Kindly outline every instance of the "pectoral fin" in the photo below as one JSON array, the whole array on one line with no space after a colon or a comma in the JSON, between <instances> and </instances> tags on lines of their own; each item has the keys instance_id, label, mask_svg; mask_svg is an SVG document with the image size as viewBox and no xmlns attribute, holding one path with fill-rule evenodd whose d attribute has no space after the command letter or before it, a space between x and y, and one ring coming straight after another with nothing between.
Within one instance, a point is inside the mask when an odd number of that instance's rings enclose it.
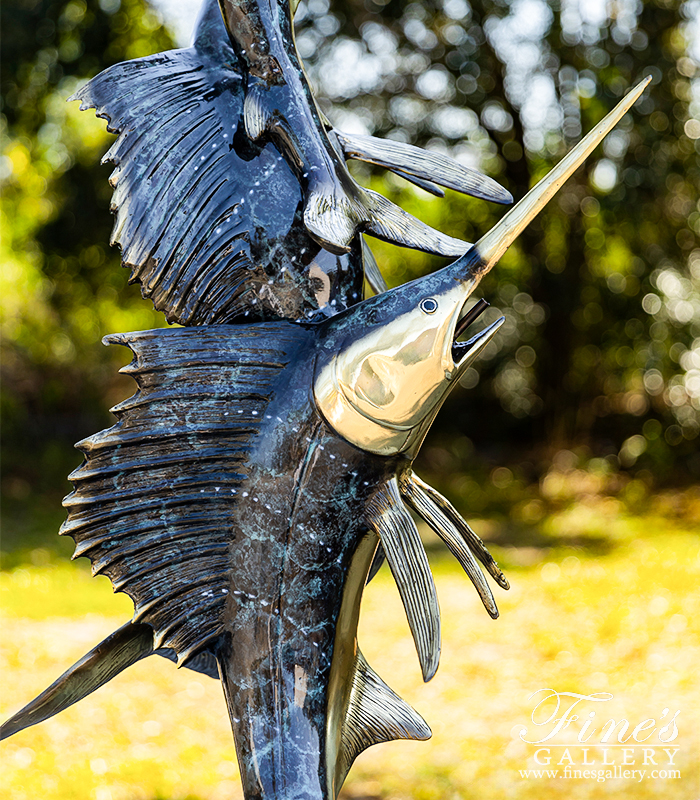
<instances>
[{"instance_id":1,"label":"pectoral fin","mask_svg":"<svg viewBox=\"0 0 700 800\"><path fill-rule=\"evenodd\" d=\"M494 597L469 545L474 544L465 538L449 516L435 503L430 494L423 489L424 483L415 480L410 474L402 479L400 486L402 495L420 516L433 528L450 550L472 581L489 615L495 619L499 615Z\"/></svg>"},{"instance_id":2,"label":"pectoral fin","mask_svg":"<svg viewBox=\"0 0 700 800\"><path fill-rule=\"evenodd\" d=\"M491 555L481 539L471 528L451 503L435 489L420 479L415 473L410 473L410 481L415 491L419 491L427 495L457 529L475 556L484 566L497 583L506 591L510 588L509 582ZM402 482L402 491L404 491Z\"/></svg>"},{"instance_id":3,"label":"pectoral fin","mask_svg":"<svg viewBox=\"0 0 700 800\"><path fill-rule=\"evenodd\" d=\"M402 599L416 647L424 679L426 683L433 677L439 664L440 648L440 617L436 591L427 557L416 526L402 502L396 479L392 478L378 490L368 505L367 512L367 523L379 536L388 562Z\"/></svg>"},{"instance_id":4,"label":"pectoral fin","mask_svg":"<svg viewBox=\"0 0 700 800\"><path fill-rule=\"evenodd\" d=\"M369 213L362 228L367 233L390 243L415 249L428 253L445 256L457 256L466 252L471 247L470 243L442 233L417 219L381 195L370 190L364 190L368 198Z\"/></svg>"},{"instance_id":5,"label":"pectoral fin","mask_svg":"<svg viewBox=\"0 0 700 800\"><path fill-rule=\"evenodd\" d=\"M331 252L340 253L347 252L356 233L363 232L393 244L443 256L459 256L468 251L471 243L444 234L414 217L378 193L358 186L343 186L331 180L323 181L314 176L310 180L310 188L305 201L304 222L307 229L320 244Z\"/></svg>"},{"instance_id":6,"label":"pectoral fin","mask_svg":"<svg viewBox=\"0 0 700 800\"><path fill-rule=\"evenodd\" d=\"M434 184L446 187L471 196L507 205L513 201L512 195L492 179L442 154L428 151L418 147L393 140L376 138L369 136L347 134L335 131L346 158L354 158L383 167L439 196L444 195Z\"/></svg>"}]
</instances>

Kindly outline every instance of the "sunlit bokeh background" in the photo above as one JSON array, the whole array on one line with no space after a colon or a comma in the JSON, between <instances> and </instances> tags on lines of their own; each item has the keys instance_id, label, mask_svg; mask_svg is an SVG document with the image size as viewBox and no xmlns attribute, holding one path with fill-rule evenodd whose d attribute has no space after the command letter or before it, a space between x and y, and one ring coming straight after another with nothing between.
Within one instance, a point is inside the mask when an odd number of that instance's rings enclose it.
<instances>
[{"instance_id":1,"label":"sunlit bokeh background","mask_svg":"<svg viewBox=\"0 0 700 800\"><path fill-rule=\"evenodd\" d=\"M512 581L510 593L497 592L502 618L490 621L465 578L426 530L425 539L436 573L445 626L442 665L434 682L423 686L396 589L383 571L368 589L363 612L361 643L372 666L425 716L435 734L429 743L392 743L361 755L344 788L345 798L666 798L696 800L700 795L700 595L700 3L696 0L420 0L302 0L297 11L297 43L325 113L342 130L393 138L444 152L497 178L518 199L644 75L653 75L648 92L482 283L489 319L505 313L507 324L440 415L416 465L418 473L448 496L489 544ZM90 579L84 565L68 563L73 543L57 538L68 474L80 461L71 444L112 423L107 409L132 393L131 380L116 373L125 355L99 343L103 334L165 325L120 268L118 254L110 248L109 167L98 164L111 139L100 120L64 100L85 80L112 63L188 44L198 7L192 0L16 0L3 4L1 214L3 479L1 714L11 714L131 614L127 598L112 595L107 579ZM240 797L240 784L220 686L161 659L147 659L71 710L3 744L2 797L109 800L198 800ZM678 709L678 780L607 781L524 778L519 771L534 768L534 748L517 739L534 707L529 695L544 687L577 693L611 692L609 716L635 723ZM439 200L390 175L355 162L355 176L450 235L474 241L498 219L503 209L450 193ZM444 261L371 241L378 262L392 286L439 267Z\"/></svg>"}]
</instances>

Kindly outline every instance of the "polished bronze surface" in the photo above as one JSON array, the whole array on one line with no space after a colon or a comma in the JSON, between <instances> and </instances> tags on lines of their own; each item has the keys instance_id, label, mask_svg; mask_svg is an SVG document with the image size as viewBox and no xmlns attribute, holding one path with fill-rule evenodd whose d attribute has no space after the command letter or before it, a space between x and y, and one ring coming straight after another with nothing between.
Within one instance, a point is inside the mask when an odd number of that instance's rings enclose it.
<instances>
[{"instance_id":1,"label":"polished bronze surface","mask_svg":"<svg viewBox=\"0 0 700 800\"><path fill-rule=\"evenodd\" d=\"M105 342L130 348L134 360L121 370L136 382L136 394L113 408L116 424L77 443L85 462L70 475L75 490L63 501L68 513L61 532L75 540L75 552L134 601L134 619L97 646L0 728L2 739L64 710L140 659L155 653L221 681L233 732L246 800L334 800L357 754L377 742L430 737L428 725L375 674L360 652L357 630L363 588L385 558L401 596L424 680L431 680L440 663L440 609L430 566L411 509L433 529L461 564L491 618L499 614L483 568L503 590L509 584L481 541L449 501L413 474L413 461L444 399L505 321L502 317L479 331L468 333L487 304L470 300L479 282L538 211L639 97L648 80L640 85L474 246L434 230L350 178L346 157L381 165L440 196L443 186L496 202L510 202L510 195L490 179L448 159L407 145L334 131L316 105L294 43L292 3L281 0L206 0L192 47L114 65L87 83L75 96L106 118L118 137L105 158L114 162L115 242L122 247L124 263L159 310L185 327L113 334ZM389 291L361 233L429 252L462 256L446 268ZM377 294L362 300L365 276Z\"/></svg>"}]
</instances>

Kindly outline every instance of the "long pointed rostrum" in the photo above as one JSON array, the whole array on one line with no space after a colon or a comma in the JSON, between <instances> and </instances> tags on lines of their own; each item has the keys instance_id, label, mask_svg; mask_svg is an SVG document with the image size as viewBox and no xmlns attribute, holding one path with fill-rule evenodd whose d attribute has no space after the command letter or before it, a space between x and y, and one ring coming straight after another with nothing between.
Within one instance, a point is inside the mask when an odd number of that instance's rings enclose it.
<instances>
[{"instance_id":1,"label":"long pointed rostrum","mask_svg":"<svg viewBox=\"0 0 700 800\"><path fill-rule=\"evenodd\" d=\"M483 236L465 256L473 265L475 250L479 257L478 265L472 267L473 277L480 278L494 266L517 237L554 195L565 182L623 117L641 95L651 80L650 75L628 93L618 105L597 125L491 229L488 233Z\"/></svg>"},{"instance_id":2,"label":"long pointed rostrum","mask_svg":"<svg viewBox=\"0 0 700 800\"><path fill-rule=\"evenodd\" d=\"M440 537L458 561L473 583L487 611L492 618L496 619L499 614L492 592L474 556L465 541L451 521L432 500L429 495L422 491L418 485L411 481L410 477L405 477L400 484L401 494L416 512Z\"/></svg>"},{"instance_id":3,"label":"long pointed rostrum","mask_svg":"<svg viewBox=\"0 0 700 800\"><path fill-rule=\"evenodd\" d=\"M367 523L379 536L389 565L399 590L416 647L424 681L429 681L434 675L438 667L440 654L440 617L436 590L425 550L414 522L405 508L400 495L396 478L392 478L379 489L370 502L367 509Z\"/></svg>"}]
</instances>

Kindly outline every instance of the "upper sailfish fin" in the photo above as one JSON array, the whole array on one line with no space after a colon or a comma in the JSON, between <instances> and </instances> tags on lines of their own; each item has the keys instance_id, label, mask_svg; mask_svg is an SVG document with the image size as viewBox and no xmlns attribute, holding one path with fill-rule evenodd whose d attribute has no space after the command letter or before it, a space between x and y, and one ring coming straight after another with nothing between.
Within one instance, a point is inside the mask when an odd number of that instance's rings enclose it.
<instances>
[{"instance_id":1,"label":"upper sailfish fin","mask_svg":"<svg viewBox=\"0 0 700 800\"><path fill-rule=\"evenodd\" d=\"M76 541L75 557L85 555L91 560L93 574L107 574L115 589L131 596L135 606L134 621L149 623L154 633L153 647L174 649L180 666L202 651L214 648L220 636L230 591L230 554L236 505L248 474L247 453L264 423L264 413L278 379L306 331L303 327L282 322L247 326L207 326L146 331L113 335L105 341L129 346L135 359L121 370L136 380L138 393L113 409L118 423L76 445L85 455L84 464L70 475L75 490L63 501L69 516L60 531Z\"/></svg>"},{"instance_id":2,"label":"upper sailfish fin","mask_svg":"<svg viewBox=\"0 0 700 800\"><path fill-rule=\"evenodd\" d=\"M86 654L45 690L0 727L0 741L26 728L39 723L57 714L85 697L109 681L122 671L153 652L153 630L147 625L129 622L113 633Z\"/></svg>"},{"instance_id":3,"label":"upper sailfish fin","mask_svg":"<svg viewBox=\"0 0 700 800\"><path fill-rule=\"evenodd\" d=\"M93 78L69 99L81 100L81 109L93 108L108 121L108 130L119 135L102 160L114 162L112 210L117 215L111 241L121 247L123 265L130 270L130 278L170 321L186 325L215 324L237 320L306 319L333 314L361 299L363 274L362 255L359 241L343 256L325 251L306 230L302 218L303 197L299 181L274 145L255 145L243 131L243 81L238 60L228 39L217 0L205 0L193 46L116 64Z\"/></svg>"},{"instance_id":4,"label":"upper sailfish fin","mask_svg":"<svg viewBox=\"0 0 700 800\"><path fill-rule=\"evenodd\" d=\"M429 681L434 675L438 667L441 647L439 606L435 586L425 550L414 522L403 504L396 479L392 478L380 487L368 503L366 511L366 523L379 536L386 558L399 590L416 647L424 680Z\"/></svg>"},{"instance_id":5,"label":"upper sailfish fin","mask_svg":"<svg viewBox=\"0 0 700 800\"><path fill-rule=\"evenodd\" d=\"M348 706L342 730L341 747L336 768L336 785L341 786L355 758L364 750L372 745L399 739L426 740L431 737L431 731L424 719L390 688L368 665L363 655L358 649L354 669Z\"/></svg>"},{"instance_id":6,"label":"upper sailfish fin","mask_svg":"<svg viewBox=\"0 0 700 800\"><path fill-rule=\"evenodd\" d=\"M94 108L118 137L103 159L114 163L112 209L116 216L111 242L121 247L123 263L143 293L170 322L191 325L278 319L316 321L344 310L362 299L363 259L360 234L364 232L396 244L444 256L463 255L470 243L441 233L370 190L358 186L348 174L338 183L335 171L299 176L282 143L265 135L272 115L257 92L247 86L245 70L231 44L217 0L205 0L192 46L118 63L90 80L69 99L81 100L81 109ZM509 202L511 196L494 181L440 154L431 153L409 145L323 129L328 149L337 160L356 158L383 166L440 196L442 186L497 202Z\"/></svg>"},{"instance_id":7,"label":"upper sailfish fin","mask_svg":"<svg viewBox=\"0 0 700 800\"><path fill-rule=\"evenodd\" d=\"M493 179L442 154L425 150L416 146L393 140L386 140L364 135L351 135L336 130L335 133L346 157L360 160L383 167L427 190L437 196L444 196L440 186L482 199L503 204L513 203L513 196Z\"/></svg>"}]
</instances>

